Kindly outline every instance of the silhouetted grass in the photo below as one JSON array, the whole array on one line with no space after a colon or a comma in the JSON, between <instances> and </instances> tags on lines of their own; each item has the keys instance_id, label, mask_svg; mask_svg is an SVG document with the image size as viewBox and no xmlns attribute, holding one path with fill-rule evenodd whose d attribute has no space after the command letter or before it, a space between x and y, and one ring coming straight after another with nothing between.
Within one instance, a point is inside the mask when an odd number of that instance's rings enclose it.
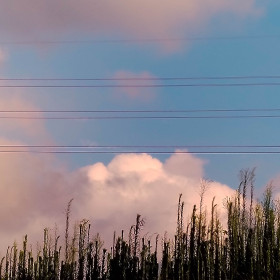
<instances>
[{"instance_id":1,"label":"silhouetted grass","mask_svg":"<svg viewBox=\"0 0 280 280\"><path fill-rule=\"evenodd\" d=\"M114 240L113 247L109 250L104 248L99 235L92 237L90 233L90 226L89 221L83 219L75 229L71 239L69 233L69 221L72 199L67 206L66 213L66 224L64 249L58 246L59 236L50 237L48 229L44 229L44 240L41 251L35 252L28 250L28 241L26 235L20 250L16 244L9 248L0 263L0 273L1 279L17 279L21 280L30 279L47 279L130 280L191 280L262 279L280 279L280 203L272 198L272 187L268 185L261 202L254 202L254 170L245 169L240 172L240 184L234 197L226 199L225 205L227 213L227 225L224 229L218 216L214 197L212 202L211 211L208 221L203 205L203 200L207 186L207 182L202 182L200 197L200 202L198 206L194 205L190 220L184 219L184 203L180 194L177 212L177 225L176 234L172 240L164 239L159 249L159 235L153 241L141 236L141 230L144 225L144 220L137 214L135 225L131 226L128 240L124 240L123 233L118 238L114 233ZM158 251L160 251L161 260L158 260Z\"/></svg>"}]
</instances>

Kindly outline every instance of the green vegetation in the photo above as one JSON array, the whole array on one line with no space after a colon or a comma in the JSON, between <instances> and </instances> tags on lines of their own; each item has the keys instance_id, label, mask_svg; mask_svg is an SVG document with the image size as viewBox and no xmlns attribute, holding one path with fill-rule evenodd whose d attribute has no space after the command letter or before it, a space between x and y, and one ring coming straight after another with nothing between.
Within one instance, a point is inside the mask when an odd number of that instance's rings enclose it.
<instances>
[{"instance_id":1,"label":"green vegetation","mask_svg":"<svg viewBox=\"0 0 280 280\"><path fill-rule=\"evenodd\" d=\"M203 203L203 199L207 188L207 181L202 184L200 195L200 205L194 206L189 222L184 219L184 203L179 195L176 236L171 240L160 240L158 235L153 241L141 236L141 230L145 223L138 214L135 225L130 228L128 241L123 238L123 231L119 238L114 233L114 242L112 248L108 251L104 248L99 235L91 238L89 221L83 220L75 228L71 238L69 234L69 220L71 200L66 208L66 220L65 239L63 248L58 246L59 236L51 237L48 230L44 229L44 241L41 250L35 253L27 247L27 235L24 239L22 249L18 249L16 244L7 250L6 256L0 261L0 271L1 279L76 279L113 280L196 280L205 279L209 280L244 279L280 279L280 202L273 200L271 186L267 187L263 199L259 202L254 202L254 170L242 170L240 174L241 180L234 198L226 198L225 205L227 213L227 225L223 228L217 213L217 206L213 197L211 212L208 219Z\"/></svg>"}]
</instances>

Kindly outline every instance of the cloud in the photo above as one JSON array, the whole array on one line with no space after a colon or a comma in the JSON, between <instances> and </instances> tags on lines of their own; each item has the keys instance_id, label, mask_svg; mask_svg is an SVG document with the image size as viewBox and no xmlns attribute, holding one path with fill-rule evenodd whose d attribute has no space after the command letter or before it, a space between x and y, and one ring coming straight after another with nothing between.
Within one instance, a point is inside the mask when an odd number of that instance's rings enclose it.
<instances>
[{"instance_id":1,"label":"cloud","mask_svg":"<svg viewBox=\"0 0 280 280\"><path fill-rule=\"evenodd\" d=\"M75 184L75 176L68 172L63 163L57 160L50 154L15 153L1 154L0 163L1 176L0 181L0 211L1 231L0 236L1 240L0 249L0 255L3 255L8 245L12 245L15 240L19 243L26 233L35 247L37 241L41 242L43 237L43 229L47 227L51 228L59 224L63 234L64 217L64 210L69 200L74 197L79 203L83 204L83 196L86 192L81 189L83 185L81 179L79 179L80 186ZM23 144L22 142L0 139L0 144L13 145ZM80 217L76 214L77 219Z\"/></svg>"},{"instance_id":2,"label":"cloud","mask_svg":"<svg viewBox=\"0 0 280 280\"><path fill-rule=\"evenodd\" d=\"M37 106L30 101L20 96L24 93L20 90L15 90L9 89L1 94L0 107L0 111L35 111L34 113L8 112L0 112L0 136L14 140L27 140L32 143L41 140L45 143L52 141L51 138L46 130L44 120L40 119L25 119L25 117L33 117L38 118L42 117L42 113L38 112L41 110Z\"/></svg>"},{"instance_id":3,"label":"cloud","mask_svg":"<svg viewBox=\"0 0 280 280\"><path fill-rule=\"evenodd\" d=\"M203 166L206 162L189 154L185 154L181 156L175 153L174 155L167 159L164 165L164 169L168 172L174 175L178 175L190 178L201 178L204 176L203 171ZM175 152L180 152L180 149Z\"/></svg>"},{"instance_id":4,"label":"cloud","mask_svg":"<svg viewBox=\"0 0 280 280\"><path fill-rule=\"evenodd\" d=\"M5 250L6 246L12 244L15 238L19 243L26 232L32 242L41 241L43 237L43 228L48 227L53 228L56 222L59 228L59 234L63 236L65 220L65 209L69 199L74 198L70 221L79 220L85 218L91 220L94 233L99 232L107 244L111 244L112 236L115 229L119 235L123 228L127 236L130 226L134 223L137 212L147 219L143 233L149 232L150 235L156 232L163 234L167 230L172 237L176 223L176 211L179 194L182 193L185 204L186 217L190 215L193 205L199 202L200 178L203 173L203 161L191 155L173 154L170 158L163 162L147 154L122 154L114 157L108 165L99 162L71 172L66 169L63 164L49 155L28 154L1 155L0 162L1 175L0 180L0 216L2 230L0 234L1 241L1 255ZM233 193L232 189L227 186L216 182L212 182L205 197L205 205L210 206L213 196L216 196L216 202L221 205L225 197ZM12 142L2 139L0 143L10 143ZM187 165L182 167L182 163Z\"/></svg>"},{"instance_id":5,"label":"cloud","mask_svg":"<svg viewBox=\"0 0 280 280\"><path fill-rule=\"evenodd\" d=\"M190 154L174 153L164 162L147 154L122 154L114 157L108 165L98 162L70 172L66 167L65 163L50 154L18 153L1 153L0 162L0 217L2 230L0 234L0 255L2 255L8 245L12 245L15 239L19 242L26 233L33 244L43 239L43 228L59 225L60 235L63 235L65 220L65 215L64 211L69 200L74 197L72 212L72 221L84 218L91 220L95 232L100 232L107 244L111 242L114 229L119 235L123 228L128 235L129 226L133 223L138 212L147 219L144 231L152 234L156 232L163 234L167 230L171 236L175 228L177 203L179 195L181 192L185 201L186 216L191 213L193 205L199 202L200 179L204 176L204 169L205 161ZM0 145L45 144L52 142L43 120L15 120L0 121ZM2 96L0 103L0 110L29 110L38 111L37 106L20 96L20 92L14 91ZM221 204L223 199L233 192L229 187L214 181L210 186L205 199L205 205L210 205L214 195L217 203ZM34 113L34 116L40 117L42 113Z\"/></svg>"},{"instance_id":6,"label":"cloud","mask_svg":"<svg viewBox=\"0 0 280 280\"><path fill-rule=\"evenodd\" d=\"M0 48L0 66L2 64L8 59L8 55L6 51L3 50L5 49Z\"/></svg>"},{"instance_id":7,"label":"cloud","mask_svg":"<svg viewBox=\"0 0 280 280\"><path fill-rule=\"evenodd\" d=\"M172 234L176 225L176 210L179 194L182 193L185 204L186 215L190 214L194 204L198 204L200 196L201 176L203 176L203 161L191 155L175 153L170 158L163 162L147 154L129 154L117 156L106 166L101 163L98 163L83 169L89 179L89 190L88 194L90 203L87 207L89 212L94 213L96 226L102 228L106 234L115 230L120 231L127 228L127 221L133 221L137 213L147 218L147 222L145 231L152 233L157 232L163 234L165 230ZM226 196L234 194L233 190L227 186L216 182L211 182L205 196L205 205L209 210L213 197L217 197L215 201L220 205L221 214L223 211L223 202ZM108 221L105 225L103 221Z\"/></svg>"},{"instance_id":8,"label":"cloud","mask_svg":"<svg viewBox=\"0 0 280 280\"><path fill-rule=\"evenodd\" d=\"M148 102L153 100L156 96L156 92L153 88L149 88L141 87L141 85L146 85L153 86L155 83L155 81L150 79L157 78L151 74L147 72L134 73L129 71L117 71L113 76L113 78L120 79L116 81L117 86L119 86L117 93L118 98L122 98L122 96L124 96L132 100L136 100L144 102ZM129 86L136 86L134 85L139 85L139 87L126 87ZM148 79L146 80L140 80L142 79ZM124 80L124 79L128 79L129 80Z\"/></svg>"},{"instance_id":9,"label":"cloud","mask_svg":"<svg viewBox=\"0 0 280 280\"><path fill-rule=\"evenodd\" d=\"M263 197L265 192L268 187L272 187L271 188L273 196L275 199L280 201L280 176L278 173L274 178L266 183L266 185L265 185L260 188L256 190L256 192L259 197Z\"/></svg>"},{"instance_id":10,"label":"cloud","mask_svg":"<svg viewBox=\"0 0 280 280\"><path fill-rule=\"evenodd\" d=\"M244 17L259 14L260 10L256 7L256 0L180 0L172 1L168 0L164 1L158 0L135 0L131 1L123 0L116 1L106 0L99 1L95 0L81 0L78 2L73 0L63 1L50 0L45 2L35 0L9 1L1 0L0 21L0 33L6 38L21 38L46 39L46 36L53 39L55 35L58 39L62 35L76 32L101 34L104 32L108 34L117 33L124 34L133 38L145 37L150 38L163 38L174 37L197 30L198 28L205 27L210 20L214 17L221 14L226 14L233 15L237 17Z\"/></svg>"}]
</instances>

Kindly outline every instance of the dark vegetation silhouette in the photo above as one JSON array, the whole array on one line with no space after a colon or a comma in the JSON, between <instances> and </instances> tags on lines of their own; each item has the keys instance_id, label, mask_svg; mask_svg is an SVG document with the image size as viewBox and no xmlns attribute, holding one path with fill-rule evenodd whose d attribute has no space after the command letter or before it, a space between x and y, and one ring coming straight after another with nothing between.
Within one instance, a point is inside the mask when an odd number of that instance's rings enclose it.
<instances>
[{"instance_id":1,"label":"dark vegetation silhouette","mask_svg":"<svg viewBox=\"0 0 280 280\"><path fill-rule=\"evenodd\" d=\"M204 280L249 279L280 279L280 202L272 198L272 185L267 186L262 201L254 201L254 169L245 169L240 172L240 183L234 197L225 199L224 206L227 212L227 223L223 227L217 213L217 206L213 197L210 213L207 218L205 207L203 207L203 200L208 185L207 181L202 182L200 194L200 205L194 205L189 221L184 218L184 203L180 194L177 212L177 228L174 238L160 240L158 235L152 240L140 234L145 223L141 216L137 215L135 224L130 228L128 241L124 239L124 231L119 238L114 232L114 241L111 250L105 249L99 235L92 237L90 233L90 222L84 219L74 228L74 232L70 237L69 230L71 206L72 200L68 203L66 210L66 221L65 238L63 248L59 246L59 235L51 236L48 229L44 229L44 241L41 247L42 249L35 252L28 249L27 236L25 236L21 250L16 244L7 250L6 256L1 259L0 266L0 273L1 279L17 279L22 280L41 279L116 280Z\"/></svg>"}]
</instances>

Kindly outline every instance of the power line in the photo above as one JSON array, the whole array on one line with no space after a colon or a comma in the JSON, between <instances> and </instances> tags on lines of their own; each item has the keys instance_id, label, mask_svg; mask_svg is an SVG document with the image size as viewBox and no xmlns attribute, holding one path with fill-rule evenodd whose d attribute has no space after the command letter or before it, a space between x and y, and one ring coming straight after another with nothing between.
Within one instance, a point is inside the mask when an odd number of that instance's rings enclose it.
<instances>
[{"instance_id":1,"label":"power line","mask_svg":"<svg viewBox=\"0 0 280 280\"><path fill-rule=\"evenodd\" d=\"M239 154L246 155L260 155L258 154L265 155L280 154L280 151L175 151L177 152L171 151L117 151L86 151L64 150L58 150L54 151L38 150L1 150L0 153L23 153L46 154L141 154L145 153L154 154L188 154L211 155L241 155Z\"/></svg>"},{"instance_id":2,"label":"power line","mask_svg":"<svg viewBox=\"0 0 280 280\"><path fill-rule=\"evenodd\" d=\"M0 78L0 81L153 81L186 80L229 80L234 79L232 80L245 79L280 79L280 75L247 75L245 76L205 76L183 77L135 77L119 78L113 77L85 78Z\"/></svg>"},{"instance_id":3,"label":"power line","mask_svg":"<svg viewBox=\"0 0 280 280\"><path fill-rule=\"evenodd\" d=\"M21 144L15 145L10 145L0 144L0 148L96 148L103 148L109 149L116 148L146 148L144 149L151 148L161 148L176 149L181 148L179 149L200 148L280 148L280 145L19 145Z\"/></svg>"},{"instance_id":4,"label":"power line","mask_svg":"<svg viewBox=\"0 0 280 280\"><path fill-rule=\"evenodd\" d=\"M8 113L9 114L17 113L22 114L34 114L43 113L48 114L52 113L65 114L71 113L75 114L80 113L118 113L122 114L131 113L156 113L154 114L161 113L207 113L212 112L221 113L232 112L230 113L237 112L276 112L280 111L280 108L246 108L244 109L200 109L172 110L155 110L157 109L151 110L0 110L0 114Z\"/></svg>"},{"instance_id":5,"label":"power line","mask_svg":"<svg viewBox=\"0 0 280 280\"><path fill-rule=\"evenodd\" d=\"M13 41L0 41L0 44L5 45L46 45L69 44L120 44L143 43L149 43L172 42L196 41L213 41L236 40L244 40L275 39L279 39L280 35L255 35L233 36L229 36L197 37L171 38L150 38L128 39L111 39L81 40L45 40Z\"/></svg>"},{"instance_id":6,"label":"power line","mask_svg":"<svg viewBox=\"0 0 280 280\"><path fill-rule=\"evenodd\" d=\"M141 154L145 153L152 154L184 154L217 155L252 154L261 154L263 155L280 154L280 145L0 145L0 153L24 153L47 154L132 154ZM187 149L196 149L194 150L185 150ZM182 150L175 150L177 149L184 149Z\"/></svg>"},{"instance_id":7,"label":"power line","mask_svg":"<svg viewBox=\"0 0 280 280\"><path fill-rule=\"evenodd\" d=\"M165 119L250 119L263 118L267 119L276 118L280 118L280 115L235 115L237 116L231 115L210 116L212 115L208 116L67 116L69 117L57 116L52 117L44 116L29 116L31 117L25 116L0 116L0 119L4 119L29 120L127 120L140 119L144 120L145 119L152 119L156 120Z\"/></svg>"},{"instance_id":8,"label":"power line","mask_svg":"<svg viewBox=\"0 0 280 280\"><path fill-rule=\"evenodd\" d=\"M280 154L280 145L8 145L2 144L0 147L0 153L5 154L22 154L26 153L41 154L146 154L188 154L211 155L263 155L267 155ZM192 150L185 150L190 149Z\"/></svg>"},{"instance_id":9,"label":"power line","mask_svg":"<svg viewBox=\"0 0 280 280\"><path fill-rule=\"evenodd\" d=\"M260 114L258 113L279 112L280 108L247 108L243 109L204 109L182 110L0 110L0 119L5 120L5 119L18 120L106 120L147 119L213 119L238 119L271 118L280 118L280 115L274 114ZM244 113L246 112L255 114L229 115L225 113ZM187 113L201 113L201 115L183 115ZM220 113L217 115L203 115L204 113ZM90 114L88 113L97 114L92 116L78 115L81 114ZM33 116L35 114L39 114L48 114L46 115ZM18 115L12 115L14 114L20 114ZM134 114L132 115L126 115L128 114ZM49 115L54 114L56 115Z\"/></svg>"},{"instance_id":10,"label":"power line","mask_svg":"<svg viewBox=\"0 0 280 280\"><path fill-rule=\"evenodd\" d=\"M3 113L32 113L30 114L37 113L59 113L63 114L68 113L193 113L214 112L275 112L280 111L280 108L247 108L243 109L200 109L172 110L155 110L157 109L151 110L0 110L0 114Z\"/></svg>"},{"instance_id":11,"label":"power line","mask_svg":"<svg viewBox=\"0 0 280 280\"><path fill-rule=\"evenodd\" d=\"M0 85L0 88L156 88L185 87L238 87L261 86L280 86L280 82L272 82L270 83L211 83L183 84L150 84L140 85L142 84L130 85L126 84L120 85L107 84L97 85Z\"/></svg>"}]
</instances>

